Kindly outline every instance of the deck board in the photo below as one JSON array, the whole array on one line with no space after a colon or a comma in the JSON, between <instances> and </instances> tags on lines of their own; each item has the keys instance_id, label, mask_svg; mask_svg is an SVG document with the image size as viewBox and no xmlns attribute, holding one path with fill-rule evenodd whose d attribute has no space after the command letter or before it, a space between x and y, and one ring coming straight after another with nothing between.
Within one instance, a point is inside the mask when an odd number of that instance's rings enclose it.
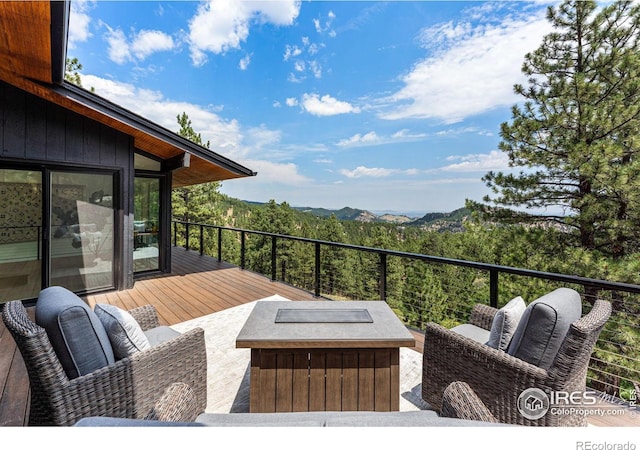
<instances>
[{"instance_id":1,"label":"deck board","mask_svg":"<svg viewBox=\"0 0 640 450\"><path fill-rule=\"evenodd\" d=\"M292 300L320 300L310 293L280 282L274 282L263 276L194 252L178 248L172 248L172 273L146 277L137 280L133 288L129 290L87 296L86 301L92 307L97 303L108 303L127 309L148 304L156 306L161 324L171 325L277 294ZM25 426L28 416L29 394L28 378L22 358L4 324L0 320L0 426ZM589 417L590 424L602 426L637 426L637 422L631 422L627 415L603 418ZM416 342L415 351L422 352L423 334L412 329Z\"/></svg>"}]
</instances>

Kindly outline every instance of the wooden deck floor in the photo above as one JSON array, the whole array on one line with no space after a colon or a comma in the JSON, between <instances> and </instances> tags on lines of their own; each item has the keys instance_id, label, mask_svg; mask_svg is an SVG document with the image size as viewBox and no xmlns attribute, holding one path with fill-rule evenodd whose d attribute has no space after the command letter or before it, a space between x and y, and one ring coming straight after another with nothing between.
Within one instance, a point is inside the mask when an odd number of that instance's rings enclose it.
<instances>
[{"instance_id":1,"label":"wooden deck floor","mask_svg":"<svg viewBox=\"0 0 640 450\"><path fill-rule=\"evenodd\" d=\"M158 312L160 322L165 325L172 325L239 305L277 294L292 300L322 300L307 292L285 284L272 281L268 278L206 256L201 256L196 252L175 248L172 254L172 273L162 276L154 276L137 280L133 289L89 296L85 298L88 304L93 307L97 303L108 303L127 309L147 304L153 304ZM27 423L29 399L28 376L21 356L10 334L0 320L0 426L23 426ZM415 349L421 350L422 338L416 333L420 347Z\"/></svg>"},{"instance_id":2,"label":"wooden deck floor","mask_svg":"<svg viewBox=\"0 0 640 450\"><path fill-rule=\"evenodd\" d=\"M312 294L279 282L273 282L268 278L197 253L174 247L172 255L172 273L138 280L131 290L87 296L86 300L91 307L97 303L109 303L127 309L147 304L153 304L158 311L160 322L165 325L171 325L277 294L292 300L322 300ZM29 395L28 376L21 356L10 334L0 320L0 426L26 426L28 417ZM602 426L638 426L638 422L627 422L624 416L589 419L592 424ZM422 353L423 335L413 331L417 344L414 350Z\"/></svg>"}]
</instances>

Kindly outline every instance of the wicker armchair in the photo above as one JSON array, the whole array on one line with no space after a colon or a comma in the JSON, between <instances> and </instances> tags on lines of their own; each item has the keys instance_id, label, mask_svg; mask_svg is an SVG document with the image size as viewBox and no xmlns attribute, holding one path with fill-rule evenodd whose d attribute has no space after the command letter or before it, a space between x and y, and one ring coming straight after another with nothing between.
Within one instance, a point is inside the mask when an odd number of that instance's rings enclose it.
<instances>
[{"instance_id":1,"label":"wicker armchair","mask_svg":"<svg viewBox=\"0 0 640 450\"><path fill-rule=\"evenodd\" d=\"M423 362L422 397L438 411L443 412L443 394L448 385L456 381L466 382L494 417L501 423L542 426L586 426L586 416L581 414L570 414L564 415L548 413L541 418L533 420L525 418L518 410L518 398L523 391L529 388L539 388L547 394L558 391L575 392L584 392L586 388L586 374L591 354L601 331L611 314L611 303L598 299L589 313L572 323L550 368L546 370L512 356L501 350L495 349L433 323L426 325ZM475 305L469 323L486 329L490 329L493 315L498 311L485 305Z\"/></svg>"},{"instance_id":2,"label":"wicker armchair","mask_svg":"<svg viewBox=\"0 0 640 450\"><path fill-rule=\"evenodd\" d=\"M31 398L29 425L74 425L80 418L92 416L103 416L144 419L155 408L167 389L177 382L186 383L193 390L196 411L203 412L206 405L206 390L207 367L204 331L198 328L184 333L168 341L92 372L72 379L68 378L53 348L45 330L32 321L21 302L13 301L5 304L2 314L3 320L16 342L24 360L29 375ZM145 331L158 325L157 314L152 306L148 305L129 311Z\"/></svg>"}]
</instances>

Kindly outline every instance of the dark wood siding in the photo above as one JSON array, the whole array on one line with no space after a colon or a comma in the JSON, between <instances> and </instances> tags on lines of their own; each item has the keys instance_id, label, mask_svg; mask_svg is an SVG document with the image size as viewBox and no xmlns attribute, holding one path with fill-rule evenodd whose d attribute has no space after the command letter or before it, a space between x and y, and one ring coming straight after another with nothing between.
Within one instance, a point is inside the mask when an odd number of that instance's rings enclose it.
<instances>
[{"instance_id":1,"label":"dark wood siding","mask_svg":"<svg viewBox=\"0 0 640 450\"><path fill-rule=\"evenodd\" d=\"M2 157L52 163L74 164L82 163L91 166L102 166L112 168L130 169L130 160L133 150L133 140L127 135L73 112L31 95L0 81L0 118L2 118Z\"/></svg>"},{"instance_id":2,"label":"dark wood siding","mask_svg":"<svg viewBox=\"0 0 640 450\"><path fill-rule=\"evenodd\" d=\"M120 288L132 287L132 252L133 238L131 229L133 182L134 170L133 166L134 140L128 135L20 90L12 86L0 81L0 161L35 163L39 165L50 165L58 169L67 165L76 168L85 167L89 170L99 168L118 169L117 179L120 196L115 220L124 227L118 230L121 242L116 244L117 253L115 262L122 270L116 285Z\"/></svg>"}]
</instances>

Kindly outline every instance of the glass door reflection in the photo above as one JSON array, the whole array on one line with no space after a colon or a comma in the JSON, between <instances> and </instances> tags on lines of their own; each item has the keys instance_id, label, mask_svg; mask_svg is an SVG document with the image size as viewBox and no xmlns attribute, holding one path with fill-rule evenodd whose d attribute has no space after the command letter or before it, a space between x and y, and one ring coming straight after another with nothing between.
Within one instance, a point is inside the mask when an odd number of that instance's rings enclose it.
<instances>
[{"instance_id":1,"label":"glass door reflection","mask_svg":"<svg viewBox=\"0 0 640 450\"><path fill-rule=\"evenodd\" d=\"M20 300L33 298L37 296L42 286L42 263L43 245L42 212L43 208L42 195L42 172L38 171L6 169L0 169L0 303L11 300Z\"/></svg>"},{"instance_id":2,"label":"glass door reflection","mask_svg":"<svg viewBox=\"0 0 640 450\"><path fill-rule=\"evenodd\" d=\"M134 206L134 250L133 254L134 264L134 272L141 272L160 269L159 255L160 251L160 179L151 177L135 177L135 183Z\"/></svg>"},{"instance_id":3,"label":"glass door reflection","mask_svg":"<svg viewBox=\"0 0 640 450\"><path fill-rule=\"evenodd\" d=\"M49 284L63 286L75 292L87 291L114 286L114 219L115 215L113 202L114 178L112 174L105 174L69 172L51 172L50 254L49 277Z\"/></svg>"}]
</instances>

